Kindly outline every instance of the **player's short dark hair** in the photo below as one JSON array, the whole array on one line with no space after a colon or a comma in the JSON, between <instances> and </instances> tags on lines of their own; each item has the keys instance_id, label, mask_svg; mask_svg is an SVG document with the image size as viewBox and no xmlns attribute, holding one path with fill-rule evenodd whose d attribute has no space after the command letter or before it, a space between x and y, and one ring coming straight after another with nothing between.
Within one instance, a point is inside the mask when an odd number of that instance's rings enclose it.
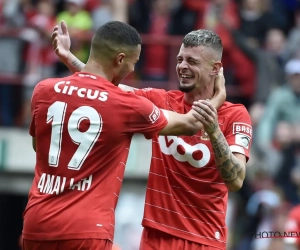
<instances>
[{"instance_id":1,"label":"player's short dark hair","mask_svg":"<svg viewBox=\"0 0 300 250\"><path fill-rule=\"evenodd\" d=\"M183 43L184 47L193 47L202 46L211 48L217 53L220 58L222 57L223 47L222 42L219 36L215 33L211 31L203 29L199 29L199 30L192 31L185 36L183 40Z\"/></svg>"},{"instance_id":2,"label":"player's short dark hair","mask_svg":"<svg viewBox=\"0 0 300 250\"><path fill-rule=\"evenodd\" d=\"M94 52L101 51L106 52L102 50L115 51L117 49L127 49L134 48L142 43L142 39L136 29L129 25L125 23L118 21L111 21L101 26L95 33L92 39L91 47Z\"/></svg>"}]
</instances>

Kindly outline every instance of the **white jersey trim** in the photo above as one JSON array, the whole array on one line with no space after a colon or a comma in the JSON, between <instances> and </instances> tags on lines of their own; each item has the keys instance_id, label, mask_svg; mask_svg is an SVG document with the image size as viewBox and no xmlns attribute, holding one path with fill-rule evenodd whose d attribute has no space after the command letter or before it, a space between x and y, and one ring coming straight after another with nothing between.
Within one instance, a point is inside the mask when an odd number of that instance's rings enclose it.
<instances>
[{"instance_id":1,"label":"white jersey trim","mask_svg":"<svg viewBox=\"0 0 300 250\"><path fill-rule=\"evenodd\" d=\"M240 146L235 145L231 145L230 148L231 152L234 153L240 153L246 156L246 154L244 148Z\"/></svg>"}]
</instances>

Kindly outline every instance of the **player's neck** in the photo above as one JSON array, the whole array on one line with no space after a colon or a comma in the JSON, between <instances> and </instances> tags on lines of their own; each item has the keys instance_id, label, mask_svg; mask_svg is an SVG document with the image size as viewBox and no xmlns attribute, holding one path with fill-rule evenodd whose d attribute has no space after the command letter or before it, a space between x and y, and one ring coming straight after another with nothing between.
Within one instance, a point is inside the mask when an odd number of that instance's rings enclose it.
<instances>
[{"instance_id":1,"label":"player's neck","mask_svg":"<svg viewBox=\"0 0 300 250\"><path fill-rule=\"evenodd\" d=\"M210 99L213 97L214 93L213 89L213 85L208 85L198 88L196 88L192 91L184 94L185 101L191 104L193 104L194 101L209 99Z\"/></svg>"},{"instance_id":2,"label":"player's neck","mask_svg":"<svg viewBox=\"0 0 300 250\"><path fill-rule=\"evenodd\" d=\"M88 61L82 70L82 72L91 73L89 74L97 75L101 77L106 79L111 82L113 77L107 70L105 70L103 66L93 61Z\"/></svg>"}]
</instances>

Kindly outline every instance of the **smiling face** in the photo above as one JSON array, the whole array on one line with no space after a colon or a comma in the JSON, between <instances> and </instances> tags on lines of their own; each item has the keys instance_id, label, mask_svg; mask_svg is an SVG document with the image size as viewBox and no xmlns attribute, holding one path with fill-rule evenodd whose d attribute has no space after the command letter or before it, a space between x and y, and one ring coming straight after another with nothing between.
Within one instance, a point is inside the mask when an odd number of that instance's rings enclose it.
<instances>
[{"instance_id":1,"label":"smiling face","mask_svg":"<svg viewBox=\"0 0 300 250\"><path fill-rule=\"evenodd\" d=\"M200 88L201 84L209 82L212 76L217 74L215 67L215 62L214 57L212 52L210 48L203 46L197 46L189 47L191 46L185 47L182 43L179 53L177 57L177 64L176 69L179 82L179 89L183 92L190 92L195 89Z\"/></svg>"}]
</instances>

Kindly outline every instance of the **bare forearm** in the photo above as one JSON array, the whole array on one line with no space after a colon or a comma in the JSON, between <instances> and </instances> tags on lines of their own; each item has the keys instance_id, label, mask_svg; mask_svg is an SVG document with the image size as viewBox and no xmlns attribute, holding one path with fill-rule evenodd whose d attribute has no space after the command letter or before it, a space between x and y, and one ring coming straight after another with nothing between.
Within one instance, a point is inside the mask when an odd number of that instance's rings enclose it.
<instances>
[{"instance_id":1,"label":"bare forearm","mask_svg":"<svg viewBox=\"0 0 300 250\"><path fill-rule=\"evenodd\" d=\"M230 191L236 191L241 188L244 179L245 173L243 165L239 161L231 151L229 146L222 132L217 128L216 132L209 136L212 144L217 168L224 182L227 186Z\"/></svg>"},{"instance_id":2,"label":"bare forearm","mask_svg":"<svg viewBox=\"0 0 300 250\"><path fill-rule=\"evenodd\" d=\"M202 124L192 115L193 110L186 114L179 114L175 112L167 110L162 109L163 115L167 118L168 122L167 126L161 130L159 134L162 135L172 135L176 136L183 135L190 136L194 135L202 128Z\"/></svg>"},{"instance_id":3,"label":"bare forearm","mask_svg":"<svg viewBox=\"0 0 300 250\"><path fill-rule=\"evenodd\" d=\"M66 60L62 60L62 61L69 69L72 73L79 72L84 68L85 64L82 62L74 55L70 52L68 58Z\"/></svg>"}]
</instances>

